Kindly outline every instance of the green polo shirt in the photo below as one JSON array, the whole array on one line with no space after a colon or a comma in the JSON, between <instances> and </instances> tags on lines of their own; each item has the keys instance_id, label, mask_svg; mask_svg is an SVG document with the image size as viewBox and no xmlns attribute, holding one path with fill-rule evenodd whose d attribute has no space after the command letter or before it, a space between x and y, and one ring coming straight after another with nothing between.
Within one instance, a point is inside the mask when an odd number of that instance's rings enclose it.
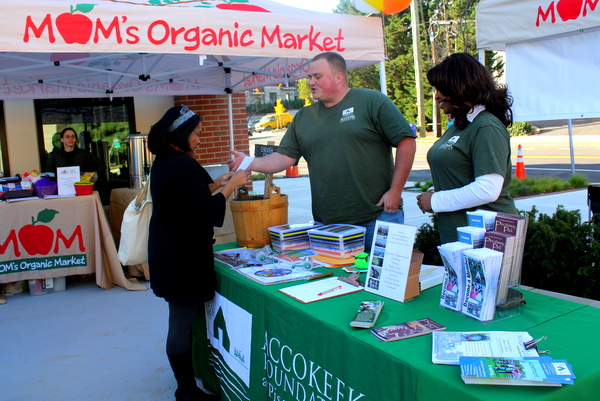
<instances>
[{"instance_id":1,"label":"green polo shirt","mask_svg":"<svg viewBox=\"0 0 600 401\"><path fill-rule=\"evenodd\" d=\"M328 224L337 223L357 224L375 219L384 208L376 206L382 195L390 189L394 167L392 148L407 137L415 137L413 130L397 108L388 97L374 90L362 89L351 89L341 102L331 107L326 107L320 102L299 110L278 147L278 152L295 159L304 157L309 167L312 198L312 209L315 220Z\"/></svg>"}]
</instances>

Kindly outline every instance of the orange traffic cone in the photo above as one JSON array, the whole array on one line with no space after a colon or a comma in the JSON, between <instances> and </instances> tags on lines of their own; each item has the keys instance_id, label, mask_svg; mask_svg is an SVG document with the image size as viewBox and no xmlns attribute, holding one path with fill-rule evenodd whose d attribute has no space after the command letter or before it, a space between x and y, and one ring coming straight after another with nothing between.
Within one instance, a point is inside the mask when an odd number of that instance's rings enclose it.
<instances>
[{"instance_id":1,"label":"orange traffic cone","mask_svg":"<svg viewBox=\"0 0 600 401\"><path fill-rule=\"evenodd\" d=\"M299 167L296 165L286 169L285 179L286 178L293 178L300 177L299 172Z\"/></svg>"},{"instance_id":2,"label":"orange traffic cone","mask_svg":"<svg viewBox=\"0 0 600 401\"><path fill-rule=\"evenodd\" d=\"M517 157L516 170L515 174L518 179L525 179L526 177L522 153L522 148L520 144L518 147L518 153Z\"/></svg>"}]
</instances>

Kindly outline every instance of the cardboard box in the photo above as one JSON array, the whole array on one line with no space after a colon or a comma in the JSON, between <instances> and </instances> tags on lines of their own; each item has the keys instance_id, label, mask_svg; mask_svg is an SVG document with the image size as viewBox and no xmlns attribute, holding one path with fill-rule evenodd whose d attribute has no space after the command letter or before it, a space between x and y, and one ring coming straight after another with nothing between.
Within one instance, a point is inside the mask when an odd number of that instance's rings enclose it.
<instances>
[{"instance_id":1,"label":"cardboard box","mask_svg":"<svg viewBox=\"0 0 600 401\"><path fill-rule=\"evenodd\" d=\"M420 294L419 280L419 276L422 263L424 256L422 252L413 249L412 253L406 290L405 293L404 301L417 296Z\"/></svg>"},{"instance_id":2,"label":"cardboard box","mask_svg":"<svg viewBox=\"0 0 600 401\"><path fill-rule=\"evenodd\" d=\"M28 281L29 285L29 290L31 295L40 295L54 293L58 292L62 292L66 290L66 277L59 277L57 278L37 279Z\"/></svg>"}]
</instances>

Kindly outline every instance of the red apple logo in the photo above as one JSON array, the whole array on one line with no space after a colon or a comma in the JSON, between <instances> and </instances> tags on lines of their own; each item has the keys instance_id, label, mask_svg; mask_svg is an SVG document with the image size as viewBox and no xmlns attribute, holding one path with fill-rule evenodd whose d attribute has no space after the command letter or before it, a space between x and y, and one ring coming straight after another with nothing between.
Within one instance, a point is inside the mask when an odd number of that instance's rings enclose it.
<instances>
[{"instance_id":1,"label":"red apple logo","mask_svg":"<svg viewBox=\"0 0 600 401\"><path fill-rule=\"evenodd\" d=\"M93 27L93 23L87 16L80 14L74 14L75 11L79 11L85 13L90 12L94 6L93 4L78 4L74 7L70 5L70 12L61 14L56 18L55 23L59 32L67 44L79 43L80 44L86 44L89 40L91 36Z\"/></svg>"},{"instance_id":2,"label":"red apple logo","mask_svg":"<svg viewBox=\"0 0 600 401\"><path fill-rule=\"evenodd\" d=\"M558 13L563 21L571 20L575 20L579 17L583 4L583 0L560 0L556 5L556 9Z\"/></svg>"},{"instance_id":3,"label":"red apple logo","mask_svg":"<svg viewBox=\"0 0 600 401\"><path fill-rule=\"evenodd\" d=\"M32 223L24 226L19 229L18 235L19 241L27 253L31 255L46 255L50 253L54 242L54 231L49 227L45 225L36 225L37 222L48 223L60 212L50 209L44 209L38 213L37 220L34 220L33 216L31 217Z\"/></svg>"}]
</instances>

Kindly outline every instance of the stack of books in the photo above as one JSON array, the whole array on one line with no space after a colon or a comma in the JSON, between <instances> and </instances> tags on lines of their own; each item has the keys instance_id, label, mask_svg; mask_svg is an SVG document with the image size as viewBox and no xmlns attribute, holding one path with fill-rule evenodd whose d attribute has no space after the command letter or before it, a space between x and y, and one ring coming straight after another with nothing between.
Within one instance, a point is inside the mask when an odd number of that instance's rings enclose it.
<instances>
[{"instance_id":1,"label":"stack of books","mask_svg":"<svg viewBox=\"0 0 600 401\"><path fill-rule=\"evenodd\" d=\"M312 251L317 254L339 258L345 258L356 255L364 251L365 247L365 234L366 230L364 227L345 224L332 224L308 230L309 239Z\"/></svg>"},{"instance_id":2,"label":"stack of books","mask_svg":"<svg viewBox=\"0 0 600 401\"><path fill-rule=\"evenodd\" d=\"M282 251L294 251L310 249L310 242L307 230L323 226L323 223L313 222L306 222L308 223L287 224L270 227L268 229L271 240L271 245L275 248Z\"/></svg>"}]
</instances>

